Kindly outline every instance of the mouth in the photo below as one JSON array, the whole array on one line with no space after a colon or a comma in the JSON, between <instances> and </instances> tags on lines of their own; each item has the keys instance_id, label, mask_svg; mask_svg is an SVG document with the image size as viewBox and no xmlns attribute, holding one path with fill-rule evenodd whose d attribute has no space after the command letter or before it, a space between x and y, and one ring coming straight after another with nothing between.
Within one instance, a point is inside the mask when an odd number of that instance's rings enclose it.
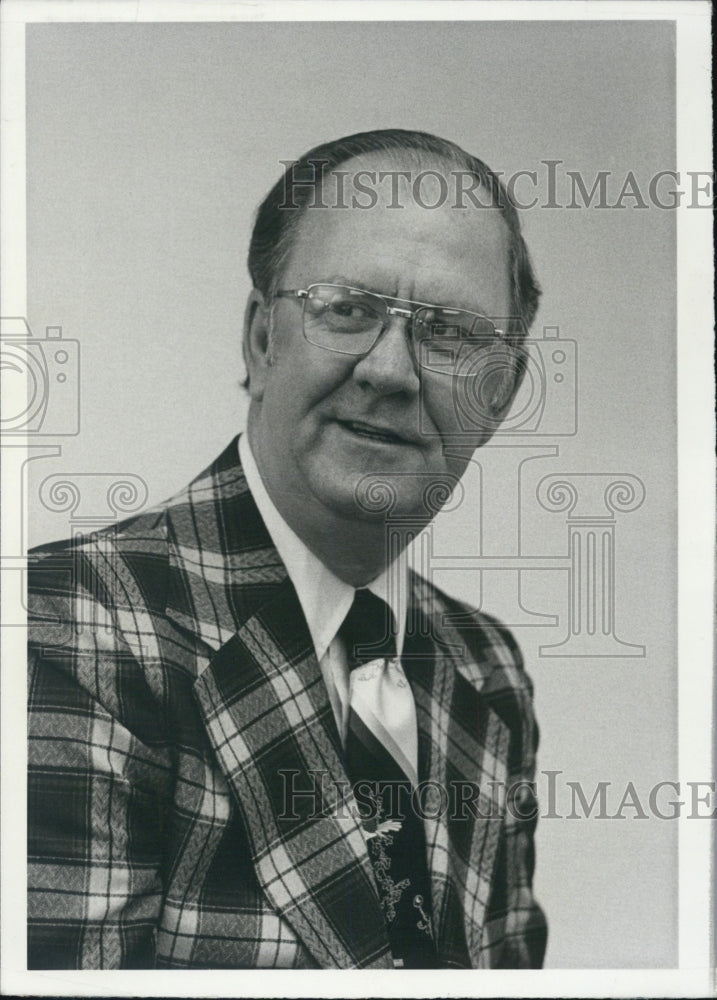
<instances>
[{"instance_id":1,"label":"mouth","mask_svg":"<svg viewBox=\"0 0 717 1000\"><path fill-rule=\"evenodd\" d=\"M370 440L379 443L398 445L409 445L414 443L406 437L398 434L388 428L370 424L361 421L345 420L339 420L338 423L346 430L356 436L365 440Z\"/></svg>"}]
</instances>

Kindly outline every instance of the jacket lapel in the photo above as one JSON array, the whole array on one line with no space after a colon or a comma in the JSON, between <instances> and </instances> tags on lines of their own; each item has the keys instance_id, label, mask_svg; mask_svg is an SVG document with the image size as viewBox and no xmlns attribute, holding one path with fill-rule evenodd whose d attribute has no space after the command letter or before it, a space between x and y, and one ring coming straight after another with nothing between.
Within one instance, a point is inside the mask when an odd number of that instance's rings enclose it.
<instances>
[{"instance_id":1,"label":"jacket lapel","mask_svg":"<svg viewBox=\"0 0 717 1000\"><path fill-rule=\"evenodd\" d=\"M230 786L244 823L259 885L276 911L286 920L321 967L387 968L392 964L380 904L362 830L353 816L337 727L299 600L248 490L233 442L215 464L171 504L169 521L172 561L167 614L210 650L199 655L200 672L194 684L194 694L216 758Z\"/></svg>"},{"instance_id":2,"label":"jacket lapel","mask_svg":"<svg viewBox=\"0 0 717 1000\"><path fill-rule=\"evenodd\" d=\"M419 736L419 769L427 787L422 797L431 878L434 930L441 956L452 965L475 967L480 961L480 947L503 813L510 730L481 693L485 678L485 666L466 646L465 637L444 621L450 609L425 581L414 577L414 611L418 637L409 644L418 657L407 665L416 701Z\"/></svg>"},{"instance_id":3,"label":"jacket lapel","mask_svg":"<svg viewBox=\"0 0 717 1000\"><path fill-rule=\"evenodd\" d=\"M288 579L262 608L238 629L237 635L221 648L195 684L195 691L214 750L243 815L258 880L272 905L291 925L321 967L390 968L387 940L364 837L346 802L347 782L340 756L339 738L324 684L295 591Z\"/></svg>"},{"instance_id":4,"label":"jacket lapel","mask_svg":"<svg viewBox=\"0 0 717 1000\"><path fill-rule=\"evenodd\" d=\"M167 526L170 555L167 608L167 615L213 650L217 650L235 634L239 625L248 619L271 595L287 574L252 497L239 460L237 439L233 440L212 466L200 475L168 504Z\"/></svg>"}]
</instances>

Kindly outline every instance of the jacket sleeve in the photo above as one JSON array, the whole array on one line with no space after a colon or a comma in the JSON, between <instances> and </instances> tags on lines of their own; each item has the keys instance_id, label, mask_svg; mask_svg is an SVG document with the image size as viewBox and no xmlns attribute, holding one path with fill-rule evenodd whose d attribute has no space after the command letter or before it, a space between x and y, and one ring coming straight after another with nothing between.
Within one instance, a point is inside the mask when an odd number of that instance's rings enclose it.
<instances>
[{"instance_id":1,"label":"jacket sleeve","mask_svg":"<svg viewBox=\"0 0 717 1000\"><path fill-rule=\"evenodd\" d=\"M499 664L485 688L492 706L508 725L511 735L505 801L505 814L501 826L493 881L483 941L487 967L510 969L533 969L542 967L547 943L547 920L533 893L533 877L535 865L534 841L539 809L535 789L536 757L539 735L533 707L533 685L524 668L520 650L511 633L502 626L492 623L488 631L499 653Z\"/></svg>"},{"instance_id":2,"label":"jacket sleeve","mask_svg":"<svg viewBox=\"0 0 717 1000\"><path fill-rule=\"evenodd\" d=\"M144 968L153 966L155 932L162 899L162 834L170 771L168 756L157 735L157 711L141 670L98 597L98 587L78 583L78 566L84 565L85 584L91 577L85 557L66 553L40 556L31 572L29 593L28 862L28 969Z\"/></svg>"}]
</instances>

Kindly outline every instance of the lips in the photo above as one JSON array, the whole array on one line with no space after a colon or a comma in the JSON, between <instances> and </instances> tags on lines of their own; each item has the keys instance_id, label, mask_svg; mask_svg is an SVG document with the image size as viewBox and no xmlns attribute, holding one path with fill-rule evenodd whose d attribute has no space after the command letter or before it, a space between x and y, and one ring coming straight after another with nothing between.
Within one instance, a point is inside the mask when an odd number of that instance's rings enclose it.
<instances>
[{"instance_id":1,"label":"lips","mask_svg":"<svg viewBox=\"0 0 717 1000\"><path fill-rule=\"evenodd\" d=\"M407 436L398 434L393 430L387 427L356 420L339 420L338 423L345 429L351 433L361 438L381 443L405 445L413 443Z\"/></svg>"}]
</instances>

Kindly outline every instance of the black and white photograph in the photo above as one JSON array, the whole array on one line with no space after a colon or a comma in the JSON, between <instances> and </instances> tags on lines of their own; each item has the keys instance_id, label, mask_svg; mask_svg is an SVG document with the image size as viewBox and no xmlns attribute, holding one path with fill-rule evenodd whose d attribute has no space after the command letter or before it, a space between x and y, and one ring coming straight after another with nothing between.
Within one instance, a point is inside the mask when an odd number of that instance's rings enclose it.
<instances>
[{"instance_id":1,"label":"black and white photograph","mask_svg":"<svg viewBox=\"0 0 717 1000\"><path fill-rule=\"evenodd\" d=\"M96 996L714 996L713 554L714 550L713 183L710 120L710 5L701 2L651 3L32 3L8 0L3 15L2 563L2 989L6 994Z\"/></svg>"}]
</instances>

